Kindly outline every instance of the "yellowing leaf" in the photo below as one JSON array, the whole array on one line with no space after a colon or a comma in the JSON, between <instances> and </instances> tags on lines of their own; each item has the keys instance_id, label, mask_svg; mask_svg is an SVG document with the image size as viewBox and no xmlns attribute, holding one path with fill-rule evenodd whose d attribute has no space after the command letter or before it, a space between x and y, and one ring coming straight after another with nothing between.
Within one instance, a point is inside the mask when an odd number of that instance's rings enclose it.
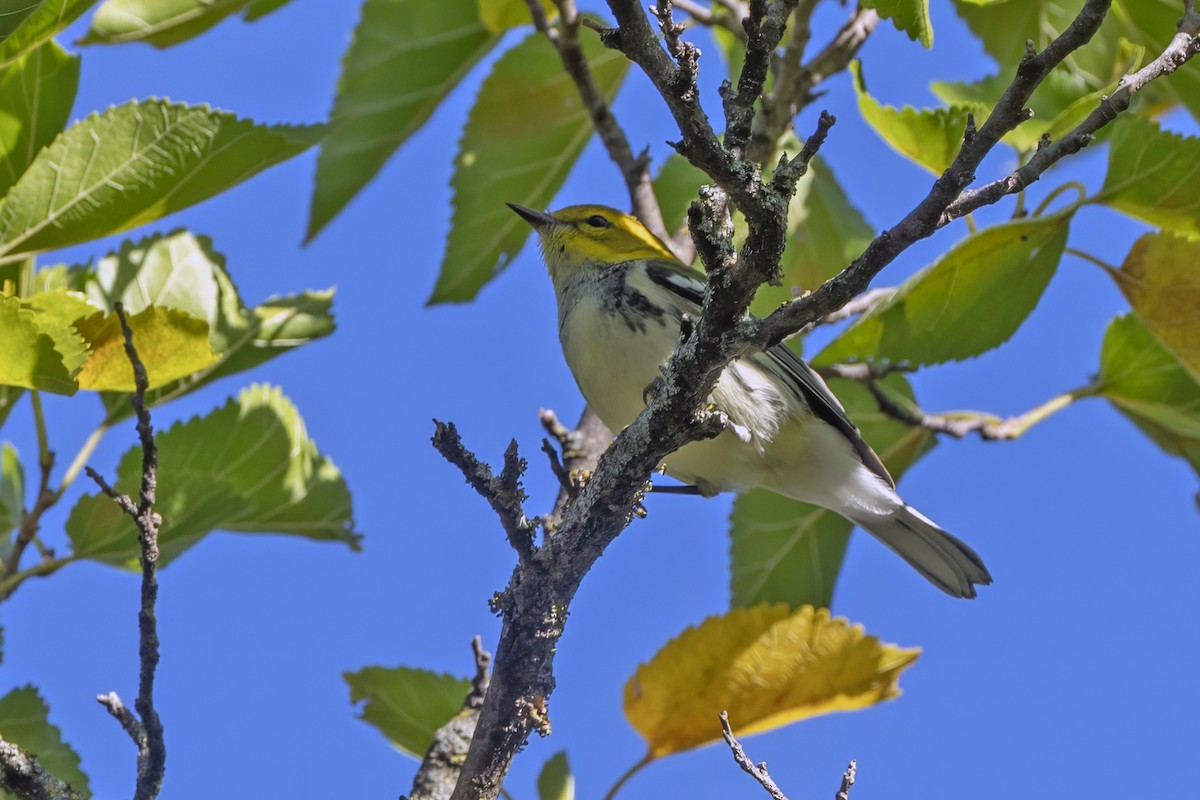
<instances>
[{"instance_id":1,"label":"yellowing leaf","mask_svg":"<svg viewBox=\"0 0 1200 800\"><path fill-rule=\"evenodd\" d=\"M1163 344L1175 354L1194 376L1200 379L1200 272L1196 269L1200 260L1200 244L1166 232L1145 234L1132 247L1120 270L1112 274L1138 316Z\"/></svg>"},{"instance_id":2,"label":"yellowing leaf","mask_svg":"<svg viewBox=\"0 0 1200 800\"><path fill-rule=\"evenodd\" d=\"M720 739L719 712L727 709L732 727L741 734L762 732L820 714L861 709L898 696L899 674L916 660L920 651L883 644L843 618L831 618L828 609L765 604L706 619L701 625L687 629L661 649L649 663L641 665L625 687L624 705L627 718L648 744L650 758L660 758Z\"/></svg>"},{"instance_id":3,"label":"yellowing leaf","mask_svg":"<svg viewBox=\"0 0 1200 800\"><path fill-rule=\"evenodd\" d=\"M146 371L152 389L205 368L216 361L209 342L209 328L206 322L179 311L152 306L128 318L135 346ZM132 367L124 350L124 339L118 318L114 315L95 314L76 323L75 327L90 345L91 354L80 371L77 379L81 388L99 391L133 391L135 387Z\"/></svg>"}]
</instances>

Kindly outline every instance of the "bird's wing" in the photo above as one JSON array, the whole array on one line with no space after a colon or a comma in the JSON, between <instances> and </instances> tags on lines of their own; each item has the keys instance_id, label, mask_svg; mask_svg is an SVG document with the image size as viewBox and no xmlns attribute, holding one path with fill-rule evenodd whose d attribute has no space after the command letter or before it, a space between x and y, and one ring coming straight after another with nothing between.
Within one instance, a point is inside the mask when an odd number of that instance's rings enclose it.
<instances>
[{"instance_id":1,"label":"bird's wing","mask_svg":"<svg viewBox=\"0 0 1200 800\"><path fill-rule=\"evenodd\" d=\"M895 483L880 458L863 438L858 429L849 418L840 402L828 387L823 379L807 363L783 343L769 349L765 354L792 382L801 392L814 414L835 428L847 438L865 465L894 489Z\"/></svg>"},{"instance_id":2,"label":"bird's wing","mask_svg":"<svg viewBox=\"0 0 1200 800\"><path fill-rule=\"evenodd\" d=\"M771 370L792 383L817 417L832 426L845 436L866 466L894 489L895 483L879 457L866 442L857 428L849 418L841 404L820 376L805 362L784 344L778 344L754 359L766 358L775 369ZM707 281L703 274L684 265L663 261L647 261L646 274L651 281L675 295L684 309L695 317L700 313Z\"/></svg>"}]
</instances>

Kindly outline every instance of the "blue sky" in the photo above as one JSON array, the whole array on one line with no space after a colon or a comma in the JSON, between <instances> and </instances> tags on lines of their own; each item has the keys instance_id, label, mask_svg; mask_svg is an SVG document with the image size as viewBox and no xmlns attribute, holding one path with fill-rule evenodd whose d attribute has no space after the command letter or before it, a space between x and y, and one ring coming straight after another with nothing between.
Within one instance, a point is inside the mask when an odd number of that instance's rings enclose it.
<instances>
[{"instance_id":1,"label":"blue sky","mask_svg":"<svg viewBox=\"0 0 1200 800\"><path fill-rule=\"evenodd\" d=\"M247 303L276 293L338 285L336 335L155 413L157 427L212 409L250 380L276 382L297 403L317 444L342 468L352 490L364 552L281 537L215 534L162 573L159 609L162 659L157 696L169 743L165 797L393 797L407 791L415 765L356 717L340 674L369 665L407 665L467 675L473 634L495 643L499 625L485 601L506 582L514 559L491 513L429 446L433 417L455 421L469 446L494 463L514 436L531 462L527 483L534 513L552 504L555 484L538 453L540 406L574 419L582 403L558 351L552 289L531 247L472 304L426 309L450 215L448 180L459 128L481 75L472 76L357 200L309 247L301 248L316 153L285 163L227 194L131 235L184 226L212 237ZM792 798L832 795L848 758L859 759L856 796L1005 798L1069 786L1075 796L1186 795L1194 781L1177 756L1195 752L1200 704L1189 669L1200 657L1191 617L1199 604L1196 477L1183 462L1166 457L1102 400L1086 400L1010 443L944 442L903 478L904 497L981 552L997 582L972 602L952 602L869 537L854 535L833 608L888 641L925 650L903 679L904 697L866 712L817 719L744 741ZM622 535L582 586L559 650L552 738L532 742L517 759L507 787L519 799L531 798L541 762L566 747L584 798L599 797L645 748L619 709L624 680L671 636L728 606L727 498L651 497L648 516ZM76 117L134 97L207 102L265 122L317 122L326 116L358 4L297 0L254 26L231 20L198 39L163 52L136 45L85 48ZM0 688L36 684L102 798L127 796L133 787L134 748L93 697L115 689L130 703L136 691L136 576L107 567L83 563L23 587L0 611L5 636ZM1086 382L1096 368L1103 330L1127 306L1108 277L1092 265L1067 258L1032 318L1010 343L982 359L923 371L913 382L926 409L979 408L1012 415ZM799 121L808 132L820 107L840 117L823 154L873 226L891 225L925 192L931 178L889 151L859 120L844 75ZM884 24L863 51L869 89L885 103L928 103L931 78L980 78L993 69L944 1L932 3L937 49L928 53ZM721 748L707 748L653 764L624 788L621 797L754 796L760 791ZM675 133L644 79L632 72L615 106L634 143L662 159ZM1084 209L1072 230L1072 244L1118 263L1141 228L1110 211ZM625 203L620 178L594 143L556 203ZM99 404L81 397L48 399L52 443L66 462L99 418ZM906 253L878 279L895 284L965 234L960 222ZM1034 200L1068 177L1099 184L1104 155L1090 151L1033 189ZM3 431L33 467L36 451L27 403L16 410ZM90 463L109 474L135 437L130 426L110 432ZM65 547L61 529L71 498L45 521L47 543ZM710 46L701 61L708 103L722 67ZM70 251L73 260L102 255L115 239ZM986 163L981 178L1005 168L1005 153Z\"/></svg>"}]
</instances>

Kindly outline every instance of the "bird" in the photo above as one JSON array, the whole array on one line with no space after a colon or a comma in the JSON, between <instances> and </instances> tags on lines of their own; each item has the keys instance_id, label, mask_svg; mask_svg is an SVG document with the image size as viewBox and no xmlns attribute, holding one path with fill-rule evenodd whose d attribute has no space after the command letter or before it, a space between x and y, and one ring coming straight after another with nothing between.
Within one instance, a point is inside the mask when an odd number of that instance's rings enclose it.
<instances>
[{"instance_id":1,"label":"bird","mask_svg":"<svg viewBox=\"0 0 1200 800\"><path fill-rule=\"evenodd\" d=\"M912 507L897 494L894 480L820 376L785 344L731 361L717 380L708 400L722 413L726 428L714 438L688 444L663 459L665 472L705 494L761 488L831 510L872 534L940 590L956 598L975 598L977 585L989 585L993 579L977 553ZM534 229L554 288L558 309L558 332L565 360L586 402L613 432L631 424L645 406L646 391L677 346L683 316L699 317L707 282L705 274L685 264L634 216L603 205L574 205L549 213L510 202L506 204Z\"/></svg>"}]
</instances>

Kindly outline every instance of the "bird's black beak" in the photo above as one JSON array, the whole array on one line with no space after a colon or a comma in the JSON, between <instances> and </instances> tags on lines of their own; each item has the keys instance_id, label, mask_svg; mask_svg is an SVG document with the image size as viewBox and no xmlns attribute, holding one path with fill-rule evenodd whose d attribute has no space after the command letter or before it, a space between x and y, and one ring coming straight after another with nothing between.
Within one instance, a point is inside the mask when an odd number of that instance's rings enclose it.
<instances>
[{"instance_id":1,"label":"bird's black beak","mask_svg":"<svg viewBox=\"0 0 1200 800\"><path fill-rule=\"evenodd\" d=\"M539 211L514 203L506 203L509 207L526 221L537 231L541 231L549 227L559 224L558 220L546 213Z\"/></svg>"}]
</instances>

